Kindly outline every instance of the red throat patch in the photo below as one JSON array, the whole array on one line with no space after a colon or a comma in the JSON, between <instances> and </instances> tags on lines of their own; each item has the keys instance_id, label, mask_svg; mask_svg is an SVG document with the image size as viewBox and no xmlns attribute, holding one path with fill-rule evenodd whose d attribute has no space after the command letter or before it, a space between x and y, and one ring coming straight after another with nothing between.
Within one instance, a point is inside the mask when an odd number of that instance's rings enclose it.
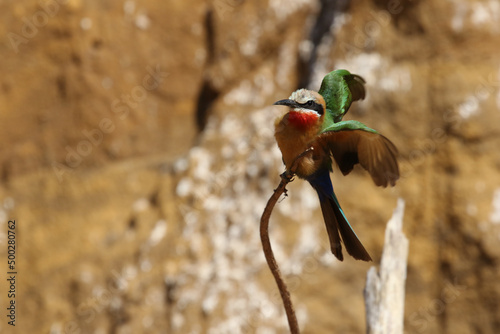
<instances>
[{"instance_id":1,"label":"red throat patch","mask_svg":"<svg viewBox=\"0 0 500 334\"><path fill-rule=\"evenodd\" d=\"M320 116L316 114L311 112L302 112L290 111L288 115L288 119L289 123L300 129L306 129L316 124Z\"/></svg>"}]
</instances>

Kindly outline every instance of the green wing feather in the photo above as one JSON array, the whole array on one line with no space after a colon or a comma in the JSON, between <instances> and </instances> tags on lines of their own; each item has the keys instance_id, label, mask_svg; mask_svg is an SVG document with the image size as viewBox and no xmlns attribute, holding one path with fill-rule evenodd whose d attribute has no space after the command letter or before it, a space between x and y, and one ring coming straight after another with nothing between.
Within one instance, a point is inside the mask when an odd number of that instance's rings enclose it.
<instances>
[{"instance_id":1,"label":"green wing feather","mask_svg":"<svg viewBox=\"0 0 500 334\"><path fill-rule=\"evenodd\" d=\"M357 121L340 121L342 122L332 124L324 129L318 137L317 141L327 150L331 153L342 173L346 175L350 173L355 165L359 163L362 167L368 171L376 185L385 187L388 185L394 186L397 179L399 179L399 170L397 160L398 150L391 141L374 130Z\"/></svg>"},{"instance_id":2,"label":"green wing feather","mask_svg":"<svg viewBox=\"0 0 500 334\"><path fill-rule=\"evenodd\" d=\"M343 117L348 110L352 102L365 98L364 79L358 75L352 74L346 70L335 70L326 75L323 80L319 92L325 100L327 112L317 142L331 153L343 175L349 174L355 165L359 164L371 174L374 183L378 186L394 185L399 176L399 169L397 161L398 150L391 141L374 130L360 122L352 120L342 121Z\"/></svg>"},{"instance_id":3,"label":"green wing feather","mask_svg":"<svg viewBox=\"0 0 500 334\"><path fill-rule=\"evenodd\" d=\"M365 81L360 75L352 74L346 70L340 69L328 73L323 80L319 92L325 100L327 110L334 122L340 122L345 114L348 110L352 102L366 98L364 85Z\"/></svg>"},{"instance_id":4,"label":"green wing feather","mask_svg":"<svg viewBox=\"0 0 500 334\"><path fill-rule=\"evenodd\" d=\"M347 121L343 121L335 123L333 123L326 127L321 130L320 134L327 132L336 132L346 130L361 130L377 134L379 133L375 130L368 127L362 123L358 121L353 120L349 120Z\"/></svg>"}]
</instances>

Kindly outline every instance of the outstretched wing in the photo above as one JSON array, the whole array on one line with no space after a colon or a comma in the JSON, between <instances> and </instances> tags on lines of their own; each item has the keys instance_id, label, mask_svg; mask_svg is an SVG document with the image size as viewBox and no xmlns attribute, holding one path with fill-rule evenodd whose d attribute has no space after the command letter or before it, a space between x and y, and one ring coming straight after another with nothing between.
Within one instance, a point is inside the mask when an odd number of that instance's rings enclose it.
<instances>
[{"instance_id":1,"label":"outstretched wing","mask_svg":"<svg viewBox=\"0 0 500 334\"><path fill-rule=\"evenodd\" d=\"M353 169L354 165L358 163L369 172L373 180L376 185L385 187L388 185L394 186L397 179L399 179L399 169L397 161L398 150L391 141L374 130L357 121L343 121L345 122L335 123L326 129L319 135L318 140L319 144L327 148L332 154L341 172L346 176Z\"/></svg>"},{"instance_id":2,"label":"outstretched wing","mask_svg":"<svg viewBox=\"0 0 500 334\"><path fill-rule=\"evenodd\" d=\"M325 100L327 110L332 116L334 122L340 122L345 114L348 110L352 102L366 98L365 97L365 89L364 87L365 81L360 75L352 74L346 70L340 69L328 73L323 80L319 92Z\"/></svg>"}]
</instances>

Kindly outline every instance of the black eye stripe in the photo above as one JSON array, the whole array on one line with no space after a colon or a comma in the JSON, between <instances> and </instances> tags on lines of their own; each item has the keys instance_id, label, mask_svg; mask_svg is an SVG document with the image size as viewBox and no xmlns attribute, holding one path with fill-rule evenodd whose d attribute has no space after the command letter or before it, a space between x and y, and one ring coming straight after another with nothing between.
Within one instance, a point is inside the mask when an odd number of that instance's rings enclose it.
<instances>
[{"instance_id":1,"label":"black eye stripe","mask_svg":"<svg viewBox=\"0 0 500 334\"><path fill-rule=\"evenodd\" d=\"M317 112L321 115L324 113L323 106L311 100L301 104L300 103L298 104L299 106L305 108L303 109L308 109L313 110Z\"/></svg>"}]
</instances>

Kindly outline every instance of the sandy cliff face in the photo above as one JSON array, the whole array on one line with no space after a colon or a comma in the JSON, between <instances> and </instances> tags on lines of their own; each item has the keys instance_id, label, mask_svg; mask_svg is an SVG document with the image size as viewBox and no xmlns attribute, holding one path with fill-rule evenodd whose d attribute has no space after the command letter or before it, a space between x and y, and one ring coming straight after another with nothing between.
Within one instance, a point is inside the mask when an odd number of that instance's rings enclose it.
<instances>
[{"instance_id":1,"label":"sandy cliff face","mask_svg":"<svg viewBox=\"0 0 500 334\"><path fill-rule=\"evenodd\" d=\"M357 119L383 133L399 147L402 176L395 189L375 188L368 174L358 167L347 178L336 172L331 176L339 199L354 228L377 264L381 255L385 226L399 198L406 200L405 231L410 241L405 318L406 333L498 333L500 329L500 246L500 129L500 8L494 0L416 1L257 1L217 0L206 4L194 1L143 4L131 0L107 4L52 0L47 2L1 3L2 61L0 65L0 178L0 254L6 259L6 221L15 218L18 225L18 327L27 333L261 333L286 332L286 322L278 294L261 252L258 228L261 213L284 168L273 138L273 121L283 110L270 105L299 87L318 89L322 77L333 68L345 68L366 78L368 98L354 104L345 119ZM304 333L362 333L365 327L362 293L369 264L347 259L341 264L330 253L316 195L305 182L296 179L289 187L289 196L277 205L271 223L271 236L281 268L289 283ZM2 320L0 331L7 332L12 329ZM8 290L4 280L0 280L0 294Z\"/></svg>"}]
</instances>

